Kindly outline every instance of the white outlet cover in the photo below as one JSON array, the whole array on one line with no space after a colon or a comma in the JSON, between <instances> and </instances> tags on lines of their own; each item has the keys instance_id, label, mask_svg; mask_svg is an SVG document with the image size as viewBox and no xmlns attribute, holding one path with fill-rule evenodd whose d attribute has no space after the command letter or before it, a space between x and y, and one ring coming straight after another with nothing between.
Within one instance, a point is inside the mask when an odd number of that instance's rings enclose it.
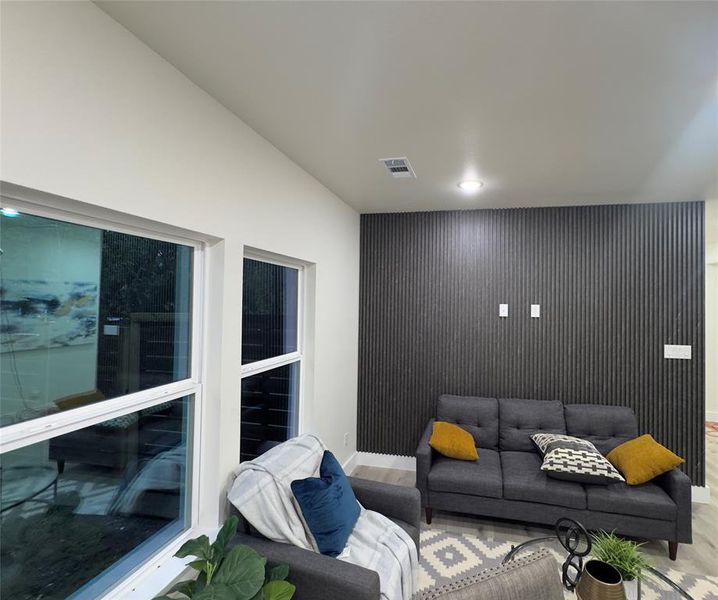
<instances>
[{"instance_id":1,"label":"white outlet cover","mask_svg":"<svg viewBox=\"0 0 718 600\"><path fill-rule=\"evenodd\" d=\"M540 318L540 305L538 304L531 304L530 311L530 316L533 318Z\"/></svg>"},{"instance_id":2,"label":"white outlet cover","mask_svg":"<svg viewBox=\"0 0 718 600\"><path fill-rule=\"evenodd\" d=\"M674 345L664 344L664 359L675 359L692 360L692 345Z\"/></svg>"},{"instance_id":3,"label":"white outlet cover","mask_svg":"<svg viewBox=\"0 0 718 600\"><path fill-rule=\"evenodd\" d=\"M508 304L500 304L499 307L499 316L502 317L508 317Z\"/></svg>"}]
</instances>

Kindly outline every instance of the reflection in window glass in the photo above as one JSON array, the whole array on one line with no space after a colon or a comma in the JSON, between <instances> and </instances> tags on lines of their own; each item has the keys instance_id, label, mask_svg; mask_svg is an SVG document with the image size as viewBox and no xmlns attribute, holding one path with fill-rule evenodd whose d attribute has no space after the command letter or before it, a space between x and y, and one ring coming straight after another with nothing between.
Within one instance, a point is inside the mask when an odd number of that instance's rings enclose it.
<instances>
[{"instance_id":1,"label":"reflection in window glass","mask_svg":"<svg viewBox=\"0 0 718 600\"><path fill-rule=\"evenodd\" d=\"M24 214L12 217L0 216L0 424L7 425L188 378L190 371L190 348L192 261L191 247Z\"/></svg>"},{"instance_id":2,"label":"reflection in window glass","mask_svg":"<svg viewBox=\"0 0 718 600\"><path fill-rule=\"evenodd\" d=\"M242 344L242 363L245 364L297 351L298 269L245 258L243 280L243 321Z\"/></svg>"},{"instance_id":3,"label":"reflection in window glass","mask_svg":"<svg viewBox=\"0 0 718 600\"><path fill-rule=\"evenodd\" d=\"M0 597L15 600L81 598L95 598L189 526L188 484L192 397L187 396L0 455L2 511L0 515L0 561L2 565Z\"/></svg>"},{"instance_id":4,"label":"reflection in window glass","mask_svg":"<svg viewBox=\"0 0 718 600\"><path fill-rule=\"evenodd\" d=\"M291 364L242 378L241 411L241 453L240 460L251 460L279 442L285 441L296 434L297 409L299 376L299 362Z\"/></svg>"}]
</instances>

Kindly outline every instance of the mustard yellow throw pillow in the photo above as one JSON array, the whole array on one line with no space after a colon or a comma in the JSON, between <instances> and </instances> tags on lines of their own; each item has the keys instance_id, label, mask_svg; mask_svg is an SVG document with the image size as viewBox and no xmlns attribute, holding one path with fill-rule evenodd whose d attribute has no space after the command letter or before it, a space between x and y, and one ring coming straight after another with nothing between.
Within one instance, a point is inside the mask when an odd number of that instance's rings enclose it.
<instances>
[{"instance_id":1,"label":"mustard yellow throw pillow","mask_svg":"<svg viewBox=\"0 0 718 600\"><path fill-rule=\"evenodd\" d=\"M476 461L479 457L474 443L474 439L472 435L460 427L450 423L440 421L436 421L433 425L432 435L429 442L430 446L442 455L459 460Z\"/></svg>"},{"instance_id":2,"label":"mustard yellow throw pillow","mask_svg":"<svg viewBox=\"0 0 718 600\"><path fill-rule=\"evenodd\" d=\"M684 463L684 460L654 440L650 434L645 434L620 445L607 454L606 458L622 473L628 485L639 485L650 481L656 477L673 469Z\"/></svg>"}]
</instances>

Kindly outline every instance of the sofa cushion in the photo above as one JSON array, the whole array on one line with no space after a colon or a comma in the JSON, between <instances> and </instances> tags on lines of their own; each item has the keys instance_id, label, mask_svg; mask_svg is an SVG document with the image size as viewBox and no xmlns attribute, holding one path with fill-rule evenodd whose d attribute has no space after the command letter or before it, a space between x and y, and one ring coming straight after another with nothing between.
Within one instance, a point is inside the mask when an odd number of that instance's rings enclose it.
<instances>
[{"instance_id":1,"label":"sofa cushion","mask_svg":"<svg viewBox=\"0 0 718 600\"><path fill-rule=\"evenodd\" d=\"M331 556L337 556L342 553L361 513L361 508L353 492L351 485L338 461L330 451L324 451L320 467L320 478L311 477L292 481L290 488L300 508L305 521L321 553Z\"/></svg>"},{"instance_id":2,"label":"sofa cushion","mask_svg":"<svg viewBox=\"0 0 718 600\"><path fill-rule=\"evenodd\" d=\"M611 513L644 517L649 516L656 519L670 521L675 520L677 513L676 504L660 486L654 483L647 483L642 485L630 486L624 483L616 483L616 484L596 486L592 485L585 486L587 499L587 506L589 510Z\"/></svg>"},{"instance_id":3,"label":"sofa cushion","mask_svg":"<svg viewBox=\"0 0 718 600\"><path fill-rule=\"evenodd\" d=\"M542 459L536 452L524 452L506 451L500 453L502 475L503 481L503 497L507 499L524 501L582 509L586 508L586 496L583 485L577 483L553 479L547 476L541 469Z\"/></svg>"},{"instance_id":4,"label":"sofa cushion","mask_svg":"<svg viewBox=\"0 0 718 600\"><path fill-rule=\"evenodd\" d=\"M428 476L428 486L430 491L448 492L495 498L502 498L502 477L501 464L498 452L488 449L481 449L479 460L475 462L459 461L441 456L435 458Z\"/></svg>"},{"instance_id":5,"label":"sofa cushion","mask_svg":"<svg viewBox=\"0 0 718 600\"><path fill-rule=\"evenodd\" d=\"M556 401L544 401L524 399L499 399L499 407L500 423L499 427L500 437L499 450L534 452L534 445L530 436L536 433L549 433L566 434L563 403Z\"/></svg>"},{"instance_id":6,"label":"sofa cushion","mask_svg":"<svg viewBox=\"0 0 718 600\"><path fill-rule=\"evenodd\" d=\"M551 478L581 483L608 484L625 481L613 465L603 456L599 452L591 442L580 438L558 434L547 434L541 433L532 435L532 439L543 456L542 470Z\"/></svg>"},{"instance_id":7,"label":"sofa cushion","mask_svg":"<svg viewBox=\"0 0 718 600\"><path fill-rule=\"evenodd\" d=\"M643 484L683 464L685 460L654 440L650 434L645 434L635 439L626 442L615 448L608 454L607 458L623 475L628 485L638 485Z\"/></svg>"},{"instance_id":8,"label":"sofa cushion","mask_svg":"<svg viewBox=\"0 0 718 600\"><path fill-rule=\"evenodd\" d=\"M499 412L497 399L465 396L441 395L437 404L437 420L457 424L470 433L474 438L476 447L497 450L499 438Z\"/></svg>"},{"instance_id":9,"label":"sofa cushion","mask_svg":"<svg viewBox=\"0 0 718 600\"><path fill-rule=\"evenodd\" d=\"M441 421L434 421L432 433L429 443L429 446L444 456L460 460L476 461L479 457L475 445L474 437L468 432L458 425Z\"/></svg>"},{"instance_id":10,"label":"sofa cushion","mask_svg":"<svg viewBox=\"0 0 718 600\"><path fill-rule=\"evenodd\" d=\"M620 444L634 438L638 435L638 427L635 413L631 408L623 406L608 406L592 404L566 404L564 408L566 431L570 435L591 441L601 453L605 455Z\"/></svg>"}]
</instances>

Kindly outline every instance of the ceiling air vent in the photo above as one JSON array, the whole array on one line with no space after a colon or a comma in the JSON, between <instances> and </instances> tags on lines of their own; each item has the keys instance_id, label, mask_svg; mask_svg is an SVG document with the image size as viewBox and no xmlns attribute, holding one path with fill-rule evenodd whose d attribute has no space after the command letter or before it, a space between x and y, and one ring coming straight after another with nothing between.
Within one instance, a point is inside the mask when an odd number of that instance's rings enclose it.
<instances>
[{"instance_id":1,"label":"ceiling air vent","mask_svg":"<svg viewBox=\"0 0 718 600\"><path fill-rule=\"evenodd\" d=\"M390 158L380 159L380 162L384 164L390 175L394 178L416 178L415 173L408 160L406 157L400 157L398 158Z\"/></svg>"}]
</instances>

